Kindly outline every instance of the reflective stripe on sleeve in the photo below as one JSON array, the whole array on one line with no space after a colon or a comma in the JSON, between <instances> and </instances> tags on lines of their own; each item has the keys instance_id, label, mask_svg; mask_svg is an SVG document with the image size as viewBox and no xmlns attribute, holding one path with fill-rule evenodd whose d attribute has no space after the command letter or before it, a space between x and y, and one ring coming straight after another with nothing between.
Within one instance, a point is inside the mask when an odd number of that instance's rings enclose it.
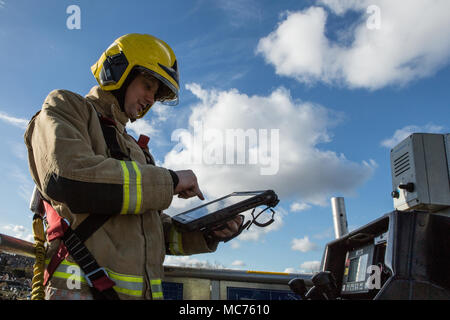
<instances>
[{"instance_id":1,"label":"reflective stripe on sleeve","mask_svg":"<svg viewBox=\"0 0 450 320\"><path fill-rule=\"evenodd\" d=\"M142 184L141 173L139 169L137 164L133 161L125 161L121 160L120 162L123 172L123 202L122 207L121 214L136 214L140 212L142 203Z\"/></svg>"},{"instance_id":2,"label":"reflective stripe on sleeve","mask_svg":"<svg viewBox=\"0 0 450 320\"><path fill-rule=\"evenodd\" d=\"M152 295L152 299L163 299L163 291L161 279L151 279L150 282Z\"/></svg>"},{"instance_id":3,"label":"reflective stripe on sleeve","mask_svg":"<svg viewBox=\"0 0 450 320\"><path fill-rule=\"evenodd\" d=\"M170 231L169 248L171 254L174 255L185 255L183 248L182 241L182 235L181 233L177 231L175 227L172 227Z\"/></svg>"},{"instance_id":4,"label":"reflective stripe on sleeve","mask_svg":"<svg viewBox=\"0 0 450 320\"><path fill-rule=\"evenodd\" d=\"M113 280L116 284L113 288L116 292L132 296L138 297L142 297L143 293L143 286L144 282L143 277L134 275L127 275L118 273L111 270L107 268L105 268L108 274L109 278ZM86 284L85 275L83 271L79 267L76 263L73 263L66 260L63 260L53 274L52 277L63 279L69 279L73 281L79 281ZM74 267L79 269L74 273ZM48 264L50 260L46 260L46 264Z\"/></svg>"}]
</instances>

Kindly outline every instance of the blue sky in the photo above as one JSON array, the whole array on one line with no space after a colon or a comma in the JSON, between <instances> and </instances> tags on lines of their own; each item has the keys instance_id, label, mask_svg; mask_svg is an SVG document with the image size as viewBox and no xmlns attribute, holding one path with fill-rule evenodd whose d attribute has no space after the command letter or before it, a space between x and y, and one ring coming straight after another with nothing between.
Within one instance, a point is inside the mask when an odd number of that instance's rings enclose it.
<instances>
[{"instance_id":1,"label":"blue sky","mask_svg":"<svg viewBox=\"0 0 450 320\"><path fill-rule=\"evenodd\" d=\"M167 264L207 266L272 271L307 272L317 267L326 243L334 239L330 200L334 196L345 196L348 222L352 230L392 210L389 149L412 132L448 132L450 67L450 23L446 16L450 8L448 1L402 1L377 0L265 1L248 0L188 1L38 1L0 0L0 125L2 156L0 160L1 187L0 232L30 240L31 218L28 205L33 186L29 173L23 135L27 121L39 110L47 94L54 89L66 89L85 95L96 83L89 68L118 36L132 32L152 34L164 40L174 49L179 62L181 83L180 103L177 107L154 106L144 120L130 126L130 133L136 137L141 133L151 135L150 148L159 165L173 169L193 169L207 198L212 199L236 191L273 188L280 197L275 224L265 229L252 228L233 241L221 245L215 253L180 258L168 257ZM194 151L191 141L198 138L195 128L199 124L207 131L224 136L229 129L279 132L268 137L277 144L271 155L275 170L269 175L261 175L261 169L267 167L259 157L257 163L199 163L189 160ZM183 201L175 199L168 213L173 214L196 205L199 201ZM80 29L70 29L74 11L66 11L73 4L80 9ZM223 141L216 137L204 142L204 149L217 151ZM254 150L262 147L259 139Z\"/></svg>"}]
</instances>

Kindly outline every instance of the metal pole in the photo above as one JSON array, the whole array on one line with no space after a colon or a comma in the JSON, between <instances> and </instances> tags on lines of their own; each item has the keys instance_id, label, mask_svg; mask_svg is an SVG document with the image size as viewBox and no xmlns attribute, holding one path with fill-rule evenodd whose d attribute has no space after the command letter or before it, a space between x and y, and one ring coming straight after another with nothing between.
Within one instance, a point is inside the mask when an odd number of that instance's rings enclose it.
<instances>
[{"instance_id":1,"label":"metal pole","mask_svg":"<svg viewBox=\"0 0 450 320\"><path fill-rule=\"evenodd\" d=\"M348 233L348 227L346 213L344 198L342 197L332 197L331 200L332 209L334 226L335 234L336 239L337 239L343 236Z\"/></svg>"}]
</instances>

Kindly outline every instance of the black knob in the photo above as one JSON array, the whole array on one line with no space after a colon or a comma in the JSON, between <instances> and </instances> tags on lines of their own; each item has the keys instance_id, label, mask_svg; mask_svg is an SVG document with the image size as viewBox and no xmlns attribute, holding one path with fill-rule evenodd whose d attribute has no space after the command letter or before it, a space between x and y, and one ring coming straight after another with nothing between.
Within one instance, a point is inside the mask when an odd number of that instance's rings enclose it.
<instances>
[{"instance_id":1,"label":"black knob","mask_svg":"<svg viewBox=\"0 0 450 320\"><path fill-rule=\"evenodd\" d=\"M328 300L333 300L337 298L339 294L339 290L338 290L335 278L331 272L329 271L324 271L316 274L311 279L313 283L325 297Z\"/></svg>"},{"instance_id":2,"label":"black knob","mask_svg":"<svg viewBox=\"0 0 450 320\"><path fill-rule=\"evenodd\" d=\"M305 298L307 299L305 300L328 300L326 296L324 296L322 291L321 291L319 287L315 286L312 286L306 294Z\"/></svg>"},{"instance_id":3,"label":"black knob","mask_svg":"<svg viewBox=\"0 0 450 320\"><path fill-rule=\"evenodd\" d=\"M391 192L391 197L394 198L398 199L400 195L398 191L396 190Z\"/></svg>"},{"instance_id":4,"label":"black knob","mask_svg":"<svg viewBox=\"0 0 450 320\"><path fill-rule=\"evenodd\" d=\"M406 184L402 184L398 186L399 188L407 191L408 192L413 192L414 190L414 183L410 183L412 182Z\"/></svg>"},{"instance_id":5,"label":"black knob","mask_svg":"<svg viewBox=\"0 0 450 320\"><path fill-rule=\"evenodd\" d=\"M297 278L293 278L295 279L290 280L288 284L290 288L294 293L298 295L304 300L306 299L305 295L307 291L305 283L303 279Z\"/></svg>"}]
</instances>

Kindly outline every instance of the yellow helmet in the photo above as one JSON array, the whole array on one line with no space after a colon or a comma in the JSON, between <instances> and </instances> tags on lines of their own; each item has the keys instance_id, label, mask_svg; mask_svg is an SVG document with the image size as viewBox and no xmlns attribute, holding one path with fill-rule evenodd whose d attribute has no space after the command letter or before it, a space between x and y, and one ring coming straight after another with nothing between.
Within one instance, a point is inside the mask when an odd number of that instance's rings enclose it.
<instances>
[{"instance_id":1,"label":"yellow helmet","mask_svg":"<svg viewBox=\"0 0 450 320\"><path fill-rule=\"evenodd\" d=\"M91 70L100 86L105 91L119 90L133 68L137 67L144 70L162 82L169 90L161 90L167 92L162 96L156 97L156 100L164 104L174 105L178 104L179 88L179 75L176 57L172 49L163 41L151 35L134 33L125 35L115 40L113 44L104 52L100 58L91 68ZM151 106L148 106L137 118L142 118Z\"/></svg>"}]
</instances>

